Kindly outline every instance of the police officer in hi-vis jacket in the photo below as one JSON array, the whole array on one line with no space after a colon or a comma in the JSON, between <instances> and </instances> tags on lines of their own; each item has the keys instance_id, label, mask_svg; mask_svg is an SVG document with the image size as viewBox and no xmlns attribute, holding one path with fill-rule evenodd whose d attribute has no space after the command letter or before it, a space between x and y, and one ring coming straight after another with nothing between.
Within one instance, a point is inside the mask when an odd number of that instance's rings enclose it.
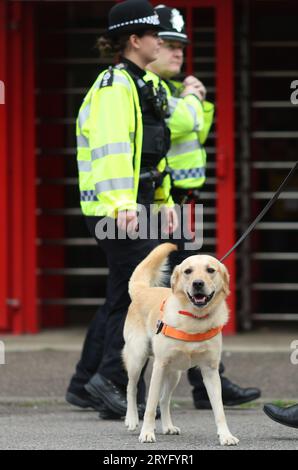
<instances>
[{"instance_id":1,"label":"police officer in hi-vis jacket","mask_svg":"<svg viewBox=\"0 0 298 470\"><path fill-rule=\"evenodd\" d=\"M121 236L127 231L134 233L138 223L137 204L141 204L145 210L145 216L149 216L149 206L157 199L166 220L169 233L176 229L177 219L170 193L170 177L156 170L159 163L169 150L170 136L165 120L168 105L165 93L158 82L155 88L152 82L144 81L145 67L157 58L161 41L157 33L161 29L158 15L146 0L127 0L115 5L109 12L108 42L120 55L120 63L100 73L81 105L77 121L77 155L81 206L88 228L105 254L109 271L105 305L99 309L88 330L80 360L67 390L66 399L69 403L83 408L92 407L100 411L103 417L115 417L125 414L127 375L122 363L121 352L124 345L123 328L130 300L128 292L128 281L134 269L159 242L158 238L135 239ZM116 239L99 237L95 227L104 220L116 221ZM140 378L138 400L141 414L144 410L145 394L144 379Z\"/></svg>"}]
</instances>

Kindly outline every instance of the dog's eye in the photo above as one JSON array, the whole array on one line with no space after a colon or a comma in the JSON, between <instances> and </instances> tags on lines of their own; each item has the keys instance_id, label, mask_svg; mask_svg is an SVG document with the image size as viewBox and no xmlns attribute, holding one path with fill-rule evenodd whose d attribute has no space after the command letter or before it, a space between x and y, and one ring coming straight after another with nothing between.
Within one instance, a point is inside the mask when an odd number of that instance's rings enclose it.
<instances>
[{"instance_id":1,"label":"dog's eye","mask_svg":"<svg viewBox=\"0 0 298 470\"><path fill-rule=\"evenodd\" d=\"M184 273L185 274L187 275L192 273L192 269L189 268L185 270Z\"/></svg>"},{"instance_id":2,"label":"dog's eye","mask_svg":"<svg viewBox=\"0 0 298 470\"><path fill-rule=\"evenodd\" d=\"M207 272L211 274L215 272L215 269L210 267L208 267L207 270Z\"/></svg>"}]
</instances>

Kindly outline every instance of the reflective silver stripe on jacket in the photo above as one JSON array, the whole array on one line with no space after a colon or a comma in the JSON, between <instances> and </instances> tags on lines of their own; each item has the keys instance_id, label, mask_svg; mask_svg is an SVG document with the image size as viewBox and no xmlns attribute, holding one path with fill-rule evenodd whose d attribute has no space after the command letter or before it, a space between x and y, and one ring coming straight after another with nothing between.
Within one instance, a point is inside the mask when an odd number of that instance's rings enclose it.
<instances>
[{"instance_id":1,"label":"reflective silver stripe on jacket","mask_svg":"<svg viewBox=\"0 0 298 470\"><path fill-rule=\"evenodd\" d=\"M181 143L172 145L167 155L169 157L174 157L174 156L183 154L191 152L197 150L201 149L202 147L197 138L196 140Z\"/></svg>"},{"instance_id":2,"label":"reflective silver stripe on jacket","mask_svg":"<svg viewBox=\"0 0 298 470\"><path fill-rule=\"evenodd\" d=\"M89 117L90 113L90 104L89 104L84 107L84 108L80 110L78 117L78 121L80 130L82 130L84 124Z\"/></svg>"},{"instance_id":3,"label":"reflective silver stripe on jacket","mask_svg":"<svg viewBox=\"0 0 298 470\"><path fill-rule=\"evenodd\" d=\"M109 191L123 189L133 189L134 187L134 178L132 177L125 177L121 178L113 178L101 181L97 183L96 183L95 187L96 189L96 193L98 194L105 191Z\"/></svg>"},{"instance_id":4,"label":"reflective silver stripe on jacket","mask_svg":"<svg viewBox=\"0 0 298 470\"><path fill-rule=\"evenodd\" d=\"M199 130L199 126L197 113L196 110L191 104L187 103L186 104L188 109L193 118L194 122L194 126L193 131L197 131Z\"/></svg>"},{"instance_id":5,"label":"reflective silver stripe on jacket","mask_svg":"<svg viewBox=\"0 0 298 470\"><path fill-rule=\"evenodd\" d=\"M168 105L170 116L173 114L177 106L179 101L182 98L178 98L170 97L168 100Z\"/></svg>"},{"instance_id":6,"label":"reflective silver stripe on jacket","mask_svg":"<svg viewBox=\"0 0 298 470\"><path fill-rule=\"evenodd\" d=\"M77 135L77 146L83 148L88 148L89 146L89 142L87 138L83 135Z\"/></svg>"},{"instance_id":7,"label":"reflective silver stripe on jacket","mask_svg":"<svg viewBox=\"0 0 298 470\"><path fill-rule=\"evenodd\" d=\"M197 131L199 130L199 126L197 113L195 108L192 105L185 101L185 103L193 119L194 123L193 131ZM171 117L175 110L181 98L170 97L168 100L169 106L168 104L170 116Z\"/></svg>"},{"instance_id":8,"label":"reflective silver stripe on jacket","mask_svg":"<svg viewBox=\"0 0 298 470\"><path fill-rule=\"evenodd\" d=\"M91 156L92 160L94 160L102 158L108 155L114 154L118 154L131 153L131 150L130 143L124 142L117 142L119 143L114 143L106 144L101 147L92 150L91 152Z\"/></svg>"},{"instance_id":9,"label":"reflective silver stripe on jacket","mask_svg":"<svg viewBox=\"0 0 298 470\"><path fill-rule=\"evenodd\" d=\"M79 172L91 172L92 170L92 166L91 161L77 160L78 168Z\"/></svg>"},{"instance_id":10,"label":"reflective silver stripe on jacket","mask_svg":"<svg viewBox=\"0 0 298 470\"><path fill-rule=\"evenodd\" d=\"M175 180L181 180L191 178L198 178L205 177L205 169L206 168L203 167L199 168L184 169L176 170L171 170L172 178Z\"/></svg>"},{"instance_id":11,"label":"reflective silver stripe on jacket","mask_svg":"<svg viewBox=\"0 0 298 470\"><path fill-rule=\"evenodd\" d=\"M120 76L115 74L113 80L114 83L118 83L123 85L130 90L131 88L130 82L129 82L128 78L127 78L123 75L124 76Z\"/></svg>"}]
</instances>

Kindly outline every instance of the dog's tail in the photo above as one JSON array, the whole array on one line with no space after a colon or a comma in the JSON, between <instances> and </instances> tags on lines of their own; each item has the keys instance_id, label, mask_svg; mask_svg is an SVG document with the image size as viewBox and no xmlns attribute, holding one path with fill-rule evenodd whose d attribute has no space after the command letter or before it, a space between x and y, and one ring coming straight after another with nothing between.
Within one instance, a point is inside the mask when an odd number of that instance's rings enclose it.
<instances>
[{"instance_id":1,"label":"dog's tail","mask_svg":"<svg viewBox=\"0 0 298 470\"><path fill-rule=\"evenodd\" d=\"M153 249L151 253L137 266L132 275L129 282L129 293L132 301L135 293L141 289L158 285L162 282L163 276L163 271L166 267L168 255L173 251L177 250L177 245L170 243L163 243L154 249Z\"/></svg>"}]
</instances>

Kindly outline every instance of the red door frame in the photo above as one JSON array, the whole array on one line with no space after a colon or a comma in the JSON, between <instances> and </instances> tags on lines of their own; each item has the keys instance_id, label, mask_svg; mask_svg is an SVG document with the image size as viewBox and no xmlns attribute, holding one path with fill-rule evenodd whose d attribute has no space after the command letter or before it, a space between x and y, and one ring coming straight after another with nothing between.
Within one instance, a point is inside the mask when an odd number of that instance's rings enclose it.
<instances>
[{"instance_id":1,"label":"red door frame","mask_svg":"<svg viewBox=\"0 0 298 470\"><path fill-rule=\"evenodd\" d=\"M4 86L4 103L0 103L0 183L0 212L2 219L2 228L0 231L0 330L8 330L9 319L7 301L7 294L8 278L7 274L8 258L8 233L7 229L8 213L8 204L7 181L8 172L7 165L7 116L6 90L7 76L7 69L6 65L7 61L7 43L6 24L7 6L4 2L0 2L0 79Z\"/></svg>"},{"instance_id":2,"label":"red door frame","mask_svg":"<svg viewBox=\"0 0 298 470\"><path fill-rule=\"evenodd\" d=\"M217 241L216 254L219 259L235 244L235 187L234 164L235 154L234 131L234 29L233 0L188 0L184 3L180 0L168 0L166 4L173 7L186 9L187 34L191 40L193 36L193 9L198 8L215 8L216 49L216 78L215 82L216 90L216 195L216 235ZM230 312L230 320L224 331L228 335L236 332L236 285L235 281L236 271L236 260L235 251L224 261L230 273L230 287L231 293L228 300ZM187 74L193 74L193 48L192 43L187 47L186 58L186 68ZM160 2L152 2L155 4Z\"/></svg>"},{"instance_id":3,"label":"red door frame","mask_svg":"<svg viewBox=\"0 0 298 470\"><path fill-rule=\"evenodd\" d=\"M11 59L10 78L7 86L9 105L8 109L9 119L8 138L11 149L10 159L8 159L9 169L9 179L12 190L12 196L9 223L10 242L11 244L10 255L12 263L12 269L9 270L9 287L10 309L12 321L12 329L14 333L20 333L24 332L23 300L23 227L24 216L22 202L24 180L23 169L24 162L23 151L23 125L24 121L23 116L24 111L22 80L23 73L22 62L23 47L22 28L22 6L20 2L14 2L8 5L9 20L14 26L13 30L9 29L9 52ZM13 76L13 87L11 80Z\"/></svg>"},{"instance_id":4,"label":"red door frame","mask_svg":"<svg viewBox=\"0 0 298 470\"><path fill-rule=\"evenodd\" d=\"M217 34L216 45L216 80L217 124L216 130L217 134L216 163L217 187L216 191L217 195L217 255L219 259L235 244L235 203L236 199L235 186L235 137L234 132L235 128L234 105L234 27L233 0L221 0L216 2L216 30ZM230 287L231 293L228 300L230 311L230 318L224 333L233 334L236 330L236 256L235 251L224 261L230 273Z\"/></svg>"},{"instance_id":5,"label":"red door frame","mask_svg":"<svg viewBox=\"0 0 298 470\"><path fill-rule=\"evenodd\" d=\"M38 322L36 286L36 206L35 193L36 187L35 164L35 123L34 104L35 100L34 77L34 45L33 8L32 4L20 1L10 2L6 0L0 3L0 79L6 83L6 104L0 108L1 142L0 175L1 183L1 213L5 230L1 230L0 247L1 254L0 289L0 330L11 330L14 334L27 333L35 333L39 330ZM9 67L7 60L8 55L10 59Z\"/></svg>"},{"instance_id":6,"label":"red door frame","mask_svg":"<svg viewBox=\"0 0 298 470\"><path fill-rule=\"evenodd\" d=\"M34 22L34 11L33 4L31 3L26 5L24 12L24 36L26 39L26 46L23 57L24 61L23 64L27 71L24 77L24 96L30 98L26 103L25 119L23 123L24 135L24 160L26 163L24 169L24 178L26 182L23 195L26 216L24 226L24 263L25 271L29 273L29 276L24 275L24 294L25 316L25 330L32 333L39 331L40 325L39 313L37 303L37 248L36 244L37 234L37 217L36 212L37 208L36 189L36 153L35 130L35 45Z\"/></svg>"}]
</instances>

